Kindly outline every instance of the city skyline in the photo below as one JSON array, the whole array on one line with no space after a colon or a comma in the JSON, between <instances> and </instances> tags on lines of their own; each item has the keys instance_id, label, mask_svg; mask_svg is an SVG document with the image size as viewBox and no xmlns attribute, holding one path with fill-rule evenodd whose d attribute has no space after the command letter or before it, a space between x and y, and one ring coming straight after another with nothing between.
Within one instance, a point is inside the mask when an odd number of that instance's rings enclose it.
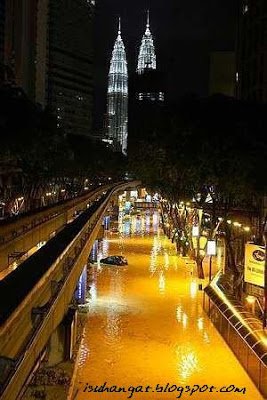
<instances>
[{"instance_id":1,"label":"city skyline","mask_svg":"<svg viewBox=\"0 0 267 400\"><path fill-rule=\"evenodd\" d=\"M107 0L103 0L96 4L95 21L95 35L96 39L95 56L95 128L102 128L102 120L106 105L106 90L109 59L112 46L110 38L115 36L116 30L115 20L121 15L124 27L124 38L129 64L129 76L136 71L136 61L144 28L146 12L149 8L153 22L152 28L156 50L159 57L158 62L158 68L166 73L166 85L168 89L168 101L175 102L183 94L193 92L204 96L208 94L210 53L213 51L234 50L236 31L235 20L237 13L235 3L228 1L223 3L219 0L206 2L201 5L194 0L178 4L172 0L163 1L145 2L138 0L132 4L126 4L121 0L116 0L111 3Z\"/></svg>"},{"instance_id":2,"label":"city skyline","mask_svg":"<svg viewBox=\"0 0 267 400\"><path fill-rule=\"evenodd\" d=\"M128 101L129 97L128 84L128 73L127 50L122 39L121 26L121 18L119 17L117 38L116 38L111 57L108 77L107 100L107 120L104 115L103 127L107 121L107 138L103 139L109 142L114 151L120 151L127 156L128 126ZM148 83L151 81L150 73L156 73L157 67L157 59L153 36L150 29L150 13L147 9L146 18L145 30L140 43L138 56L136 60L136 75L142 79L143 83L135 95L137 101L147 100L152 102L157 101L164 102L164 94L161 90L158 94L155 86ZM158 80L157 75L153 80Z\"/></svg>"},{"instance_id":3,"label":"city skyline","mask_svg":"<svg viewBox=\"0 0 267 400\"><path fill-rule=\"evenodd\" d=\"M223 400L226 394L236 400L239 395L250 400L267 399L267 182L266 178L267 136L267 0L186 0L134 0L0 0L0 127L1 131L0 170L0 400L58 399L99 400L132 398L136 400L169 400L186 396L211 400Z\"/></svg>"}]
</instances>

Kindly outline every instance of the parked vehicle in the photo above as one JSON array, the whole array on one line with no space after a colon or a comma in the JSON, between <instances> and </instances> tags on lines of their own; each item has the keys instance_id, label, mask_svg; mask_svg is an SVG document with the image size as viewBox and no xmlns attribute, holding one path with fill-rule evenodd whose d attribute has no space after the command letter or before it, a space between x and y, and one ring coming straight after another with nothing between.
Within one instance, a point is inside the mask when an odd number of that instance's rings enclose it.
<instances>
[{"instance_id":1,"label":"parked vehicle","mask_svg":"<svg viewBox=\"0 0 267 400\"><path fill-rule=\"evenodd\" d=\"M123 266L128 265L128 262L126 258L122 256L119 256L115 255L113 256L109 256L105 258L100 260L100 264L104 265L108 265Z\"/></svg>"}]
</instances>

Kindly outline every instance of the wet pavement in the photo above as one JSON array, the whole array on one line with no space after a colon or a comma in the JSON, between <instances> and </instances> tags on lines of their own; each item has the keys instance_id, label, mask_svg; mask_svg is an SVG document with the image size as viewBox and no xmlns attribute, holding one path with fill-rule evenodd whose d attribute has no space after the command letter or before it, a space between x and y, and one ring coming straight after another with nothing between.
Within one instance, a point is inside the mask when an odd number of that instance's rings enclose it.
<instances>
[{"instance_id":1,"label":"wet pavement","mask_svg":"<svg viewBox=\"0 0 267 400\"><path fill-rule=\"evenodd\" d=\"M246 373L207 317L202 308L203 292L198 291L198 281L194 275L192 264L186 264L186 259L177 256L174 245L163 235L158 225L158 217L156 213L153 217L144 216L140 219L133 217L125 222L121 227L121 234L114 234L103 240L100 257L117 254L126 256L128 260L128 267L106 267L94 266L91 271L91 284L88 319L81 347L73 396L73 400L112 400L132 398L138 400L171 400L175 398L213 400L236 400L241 399L256 400L263 399ZM92 392L90 386L103 385L102 392ZM246 394L234 392L235 388L246 388ZM222 387L229 388L229 393L219 391ZM119 388L124 391L115 393Z\"/></svg>"}]
</instances>

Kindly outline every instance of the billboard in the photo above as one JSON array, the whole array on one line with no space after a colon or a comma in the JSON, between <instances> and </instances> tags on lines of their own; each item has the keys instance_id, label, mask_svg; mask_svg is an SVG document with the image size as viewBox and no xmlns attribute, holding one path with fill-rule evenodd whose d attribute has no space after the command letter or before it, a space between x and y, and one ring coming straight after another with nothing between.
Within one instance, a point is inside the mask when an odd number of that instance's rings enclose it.
<instances>
[{"instance_id":1,"label":"billboard","mask_svg":"<svg viewBox=\"0 0 267 400\"><path fill-rule=\"evenodd\" d=\"M247 243L245 249L245 274L244 276L245 282L253 284L264 288L264 278L265 256L265 247Z\"/></svg>"}]
</instances>

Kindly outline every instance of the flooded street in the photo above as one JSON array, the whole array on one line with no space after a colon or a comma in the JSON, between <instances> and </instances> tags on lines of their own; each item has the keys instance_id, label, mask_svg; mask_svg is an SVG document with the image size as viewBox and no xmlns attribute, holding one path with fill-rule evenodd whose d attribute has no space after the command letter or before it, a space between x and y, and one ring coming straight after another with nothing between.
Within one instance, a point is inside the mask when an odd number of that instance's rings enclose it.
<instances>
[{"instance_id":1,"label":"flooded street","mask_svg":"<svg viewBox=\"0 0 267 400\"><path fill-rule=\"evenodd\" d=\"M105 400L127 399L132 393L127 389L131 386L152 387L146 392L133 394L132 399L140 400L171 400L175 398L213 400L236 400L241 399L260 400L262 397L223 340L217 332L202 309L202 292L198 291L198 282L194 275L191 264L186 264L187 259L176 256L175 246L162 233L158 225L158 214L154 216L132 217L121 225L121 233L109 235L102 243L102 256L121 254L128 258L128 266L124 267L104 266L94 266L91 271L90 310L79 358L73 400ZM203 385L214 386L213 393L208 390L202 393L198 392L192 394L178 391L167 392L172 385L183 386ZM84 392L86 385L103 385L106 381L106 387L116 386L125 388L127 392L115 393L104 392L100 393ZM238 393L218 393L219 388L234 385L239 388L246 388L246 394ZM166 392L159 392L160 386L165 387Z\"/></svg>"}]
</instances>

